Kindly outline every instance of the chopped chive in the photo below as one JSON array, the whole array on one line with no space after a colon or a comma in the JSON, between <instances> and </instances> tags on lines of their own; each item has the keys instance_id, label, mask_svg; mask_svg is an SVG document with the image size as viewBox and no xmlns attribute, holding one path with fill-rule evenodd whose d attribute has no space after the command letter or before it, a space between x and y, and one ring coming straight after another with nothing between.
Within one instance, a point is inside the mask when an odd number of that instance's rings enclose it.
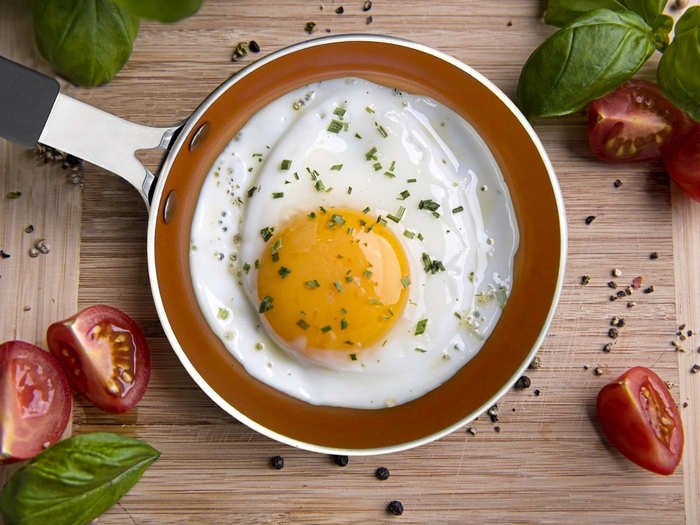
<instances>
[{"instance_id":1,"label":"chopped chive","mask_svg":"<svg viewBox=\"0 0 700 525\"><path fill-rule=\"evenodd\" d=\"M388 134L385 128L381 125L375 122L375 126L378 132L383 138L387 138L388 136Z\"/></svg>"},{"instance_id":2,"label":"chopped chive","mask_svg":"<svg viewBox=\"0 0 700 525\"><path fill-rule=\"evenodd\" d=\"M273 236L274 228L275 227L266 227L260 230L260 232L261 236L265 242L269 241L269 239Z\"/></svg>"},{"instance_id":3,"label":"chopped chive","mask_svg":"<svg viewBox=\"0 0 700 525\"><path fill-rule=\"evenodd\" d=\"M346 319L344 318L340 321L341 330L345 330L348 326L348 323Z\"/></svg>"},{"instance_id":4,"label":"chopped chive","mask_svg":"<svg viewBox=\"0 0 700 525\"><path fill-rule=\"evenodd\" d=\"M308 288L313 289L318 288L320 287L320 283L317 280L313 279L315 280L310 280L305 282L305 284Z\"/></svg>"},{"instance_id":5,"label":"chopped chive","mask_svg":"<svg viewBox=\"0 0 700 525\"><path fill-rule=\"evenodd\" d=\"M277 199L285 197L283 192L273 192L272 195L273 199Z\"/></svg>"},{"instance_id":6,"label":"chopped chive","mask_svg":"<svg viewBox=\"0 0 700 525\"><path fill-rule=\"evenodd\" d=\"M342 292L343 290L343 288L340 282L336 280L333 283L334 286L338 292Z\"/></svg>"},{"instance_id":7,"label":"chopped chive","mask_svg":"<svg viewBox=\"0 0 700 525\"><path fill-rule=\"evenodd\" d=\"M382 225L382 226L386 226L387 225L387 221L381 216L378 216L376 223L378 223Z\"/></svg>"},{"instance_id":8,"label":"chopped chive","mask_svg":"<svg viewBox=\"0 0 700 525\"><path fill-rule=\"evenodd\" d=\"M317 191L321 192L326 191L326 188L322 180L318 179L315 184L314 186Z\"/></svg>"},{"instance_id":9,"label":"chopped chive","mask_svg":"<svg viewBox=\"0 0 700 525\"><path fill-rule=\"evenodd\" d=\"M459 319L460 319L461 321L462 317L458 312L454 312L454 316Z\"/></svg>"},{"instance_id":10,"label":"chopped chive","mask_svg":"<svg viewBox=\"0 0 700 525\"><path fill-rule=\"evenodd\" d=\"M245 263L243 266L243 270L246 274L249 273L251 266L249 263Z\"/></svg>"},{"instance_id":11,"label":"chopped chive","mask_svg":"<svg viewBox=\"0 0 700 525\"><path fill-rule=\"evenodd\" d=\"M401 282L404 287L407 288L410 284L410 280L408 276L405 276L401 278Z\"/></svg>"},{"instance_id":12,"label":"chopped chive","mask_svg":"<svg viewBox=\"0 0 700 525\"><path fill-rule=\"evenodd\" d=\"M388 170L393 172L395 170L395 166L396 162L394 161L392 161L390 166Z\"/></svg>"},{"instance_id":13,"label":"chopped chive","mask_svg":"<svg viewBox=\"0 0 700 525\"><path fill-rule=\"evenodd\" d=\"M226 320L227 319L229 315L229 311L225 308L219 308L218 311L217 317L222 320Z\"/></svg>"},{"instance_id":14,"label":"chopped chive","mask_svg":"<svg viewBox=\"0 0 700 525\"><path fill-rule=\"evenodd\" d=\"M363 272L363 276L367 278L370 278L372 276L372 272L370 270L366 270Z\"/></svg>"},{"instance_id":15,"label":"chopped chive","mask_svg":"<svg viewBox=\"0 0 700 525\"><path fill-rule=\"evenodd\" d=\"M247 194L248 198L251 198L254 194L257 189L257 187L256 186L252 186L252 187L248 189Z\"/></svg>"},{"instance_id":16,"label":"chopped chive","mask_svg":"<svg viewBox=\"0 0 700 525\"><path fill-rule=\"evenodd\" d=\"M355 138L360 139L362 139L361 135L358 134L360 133L355 133Z\"/></svg>"},{"instance_id":17,"label":"chopped chive","mask_svg":"<svg viewBox=\"0 0 700 525\"><path fill-rule=\"evenodd\" d=\"M340 118L342 119L346 111L345 109L341 107L338 107L332 112Z\"/></svg>"},{"instance_id":18,"label":"chopped chive","mask_svg":"<svg viewBox=\"0 0 700 525\"><path fill-rule=\"evenodd\" d=\"M261 157L263 156L262 153L254 153L250 156L255 157Z\"/></svg>"},{"instance_id":19,"label":"chopped chive","mask_svg":"<svg viewBox=\"0 0 700 525\"><path fill-rule=\"evenodd\" d=\"M357 355L354 353L349 354L349 356L352 361L356 361L357 359ZM346 341L346 344L352 344L352 342L350 341Z\"/></svg>"},{"instance_id":20,"label":"chopped chive","mask_svg":"<svg viewBox=\"0 0 700 525\"><path fill-rule=\"evenodd\" d=\"M366 108L365 108L368 113L375 113L375 112L370 106L366 106Z\"/></svg>"},{"instance_id":21,"label":"chopped chive","mask_svg":"<svg viewBox=\"0 0 700 525\"><path fill-rule=\"evenodd\" d=\"M319 210L323 213L325 214L326 213L326 209L322 206L319 206Z\"/></svg>"},{"instance_id":22,"label":"chopped chive","mask_svg":"<svg viewBox=\"0 0 700 525\"><path fill-rule=\"evenodd\" d=\"M396 213L396 215L388 214L387 213L387 218L395 222L396 223L400 222L400 221L404 215L406 208L402 206L400 206Z\"/></svg>"},{"instance_id":23,"label":"chopped chive","mask_svg":"<svg viewBox=\"0 0 700 525\"><path fill-rule=\"evenodd\" d=\"M344 164L336 164L332 166L331 167L330 169L334 171L339 171L342 169L343 165Z\"/></svg>"},{"instance_id":24,"label":"chopped chive","mask_svg":"<svg viewBox=\"0 0 700 525\"><path fill-rule=\"evenodd\" d=\"M415 350L416 351L421 353L425 353L428 352L424 349L416 347Z\"/></svg>"},{"instance_id":25,"label":"chopped chive","mask_svg":"<svg viewBox=\"0 0 700 525\"><path fill-rule=\"evenodd\" d=\"M256 269L259 269L259 259L257 259L254 261L254 265Z\"/></svg>"},{"instance_id":26,"label":"chopped chive","mask_svg":"<svg viewBox=\"0 0 700 525\"><path fill-rule=\"evenodd\" d=\"M429 199L425 199L427 200L421 200L418 205L419 210L420 209L426 209L435 212L440 206L439 204Z\"/></svg>"},{"instance_id":27,"label":"chopped chive","mask_svg":"<svg viewBox=\"0 0 700 525\"><path fill-rule=\"evenodd\" d=\"M421 241L425 240L424 239L423 234L419 232L417 235L417 238Z\"/></svg>"},{"instance_id":28,"label":"chopped chive","mask_svg":"<svg viewBox=\"0 0 700 525\"><path fill-rule=\"evenodd\" d=\"M432 211L431 214L436 218L440 218L440 213L436 212L437 211Z\"/></svg>"},{"instance_id":29,"label":"chopped chive","mask_svg":"<svg viewBox=\"0 0 700 525\"><path fill-rule=\"evenodd\" d=\"M346 315L348 312L348 310L344 308L340 308L342 309L340 310L342 315Z\"/></svg>"},{"instance_id":30,"label":"chopped chive","mask_svg":"<svg viewBox=\"0 0 700 525\"><path fill-rule=\"evenodd\" d=\"M352 187L350 186L349 185L347 189L347 193L349 196L352 192Z\"/></svg>"},{"instance_id":31,"label":"chopped chive","mask_svg":"<svg viewBox=\"0 0 700 525\"><path fill-rule=\"evenodd\" d=\"M346 276L345 279L346 282L351 283L353 282L353 277L351 276Z\"/></svg>"},{"instance_id":32,"label":"chopped chive","mask_svg":"<svg viewBox=\"0 0 700 525\"><path fill-rule=\"evenodd\" d=\"M370 298L370 303L376 305L383 305L383 303L377 299L375 298Z\"/></svg>"},{"instance_id":33,"label":"chopped chive","mask_svg":"<svg viewBox=\"0 0 700 525\"><path fill-rule=\"evenodd\" d=\"M321 332L325 333L331 330L333 328L329 325L327 325L321 328Z\"/></svg>"},{"instance_id":34,"label":"chopped chive","mask_svg":"<svg viewBox=\"0 0 700 525\"><path fill-rule=\"evenodd\" d=\"M273 298L269 296L265 296L267 297L264 297L260 304L259 311L259 313L264 313L272 309L273 307L272 302L273 304Z\"/></svg>"},{"instance_id":35,"label":"chopped chive","mask_svg":"<svg viewBox=\"0 0 700 525\"><path fill-rule=\"evenodd\" d=\"M296 180L300 180L300 178L297 172L294 172L294 176Z\"/></svg>"},{"instance_id":36,"label":"chopped chive","mask_svg":"<svg viewBox=\"0 0 700 525\"><path fill-rule=\"evenodd\" d=\"M351 235L354 233L354 228L352 227L348 227L347 229L347 233Z\"/></svg>"},{"instance_id":37,"label":"chopped chive","mask_svg":"<svg viewBox=\"0 0 700 525\"><path fill-rule=\"evenodd\" d=\"M417 179L415 178L409 178L408 180L407 178L407 183L416 183L417 181Z\"/></svg>"},{"instance_id":38,"label":"chopped chive","mask_svg":"<svg viewBox=\"0 0 700 525\"><path fill-rule=\"evenodd\" d=\"M463 206L459 206L457 207L452 209L452 213L454 214L459 213L463 211L465 211L464 210Z\"/></svg>"},{"instance_id":39,"label":"chopped chive","mask_svg":"<svg viewBox=\"0 0 700 525\"><path fill-rule=\"evenodd\" d=\"M365 155L366 160L377 160L376 153L377 153L377 149L376 147L372 147Z\"/></svg>"},{"instance_id":40,"label":"chopped chive","mask_svg":"<svg viewBox=\"0 0 700 525\"><path fill-rule=\"evenodd\" d=\"M410 239L412 239L414 238L416 234L415 233L408 230L405 230L403 233L404 236Z\"/></svg>"},{"instance_id":41,"label":"chopped chive","mask_svg":"<svg viewBox=\"0 0 700 525\"><path fill-rule=\"evenodd\" d=\"M367 214L370 210L370 207L365 207L362 211L363 214Z\"/></svg>"},{"instance_id":42,"label":"chopped chive","mask_svg":"<svg viewBox=\"0 0 700 525\"><path fill-rule=\"evenodd\" d=\"M366 234L367 233L371 232L374 226L374 224L371 225L365 229Z\"/></svg>"},{"instance_id":43,"label":"chopped chive","mask_svg":"<svg viewBox=\"0 0 700 525\"><path fill-rule=\"evenodd\" d=\"M390 172L391 171L386 171L385 170L384 175L390 178L395 178L396 176L395 174Z\"/></svg>"},{"instance_id":44,"label":"chopped chive","mask_svg":"<svg viewBox=\"0 0 700 525\"><path fill-rule=\"evenodd\" d=\"M283 279L291 273L291 270L288 268L282 265L278 271L279 274Z\"/></svg>"},{"instance_id":45,"label":"chopped chive","mask_svg":"<svg viewBox=\"0 0 700 525\"><path fill-rule=\"evenodd\" d=\"M281 238L278 238L273 245L271 249L271 253L274 254L276 254L279 250L281 248L282 244Z\"/></svg>"},{"instance_id":46,"label":"chopped chive","mask_svg":"<svg viewBox=\"0 0 700 525\"><path fill-rule=\"evenodd\" d=\"M314 219L316 218L316 214L315 212L311 212L306 216L310 219Z\"/></svg>"},{"instance_id":47,"label":"chopped chive","mask_svg":"<svg viewBox=\"0 0 700 525\"><path fill-rule=\"evenodd\" d=\"M278 262L279 260L279 253L273 253L271 257L272 261L274 262Z\"/></svg>"},{"instance_id":48,"label":"chopped chive","mask_svg":"<svg viewBox=\"0 0 700 525\"><path fill-rule=\"evenodd\" d=\"M336 134L340 132L343 128L343 123L339 121L334 119L330 123L327 129L328 132L336 133Z\"/></svg>"},{"instance_id":49,"label":"chopped chive","mask_svg":"<svg viewBox=\"0 0 700 525\"><path fill-rule=\"evenodd\" d=\"M408 190L403 190L399 195L401 196L397 198L400 200L404 200L410 196L410 194Z\"/></svg>"},{"instance_id":50,"label":"chopped chive","mask_svg":"<svg viewBox=\"0 0 700 525\"><path fill-rule=\"evenodd\" d=\"M281 161L280 168L281 170L285 170L285 171L290 169L292 162L292 161L288 159L285 159Z\"/></svg>"},{"instance_id":51,"label":"chopped chive","mask_svg":"<svg viewBox=\"0 0 700 525\"><path fill-rule=\"evenodd\" d=\"M425 331L428 321L428 319L421 319L416 325L414 335L421 335L425 333Z\"/></svg>"},{"instance_id":52,"label":"chopped chive","mask_svg":"<svg viewBox=\"0 0 700 525\"><path fill-rule=\"evenodd\" d=\"M442 262L438 260L431 260L430 256L426 253L422 253L422 260L426 273L434 274L440 271L445 271L445 268Z\"/></svg>"},{"instance_id":53,"label":"chopped chive","mask_svg":"<svg viewBox=\"0 0 700 525\"><path fill-rule=\"evenodd\" d=\"M306 330L307 330L310 326L304 319L301 319L296 323L301 329Z\"/></svg>"},{"instance_id":54,"label":"chopped chive","mask_svg":"<svg viewBox=\"0 0 700 525\"><path fill-rule=\"evenodd\" d=\"M345 220L344 219L341 215L337 214L333 214L331 217L331 221L335 223L336 224L341 225L341 226L345 224Z\"/></svg>"},{"instance_id":55,"label":"chopped chive","mask_svg":"<svg viewBox=\"0 0 700 525\"><path fill-rule=\"evenodd\" d=\"M375 162L373 165L374 170L377 171L381 170L382 168L382 166L380 162Z\"/></svg>"}]
</instances>

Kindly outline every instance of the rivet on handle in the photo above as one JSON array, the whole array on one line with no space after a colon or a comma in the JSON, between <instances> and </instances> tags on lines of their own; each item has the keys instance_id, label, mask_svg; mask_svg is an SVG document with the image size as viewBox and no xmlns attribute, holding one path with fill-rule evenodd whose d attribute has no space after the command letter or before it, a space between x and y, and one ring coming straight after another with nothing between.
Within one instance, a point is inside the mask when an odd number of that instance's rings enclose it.
<instances>
[{"instance_id":1,"label":"rivet on handle","mask_svg":"<svg viewBox=\"0 0 700 525\"><path fill-rule=\"evenodd\" d=\"M200 147L207 137L209 132L210 124L209 122L203 122L195 132L192 137L189 144L189 151L194 151Z\"/></svg>"},{"instance_id":2,"label":"rivet on handle","mask_svg":"<svg viewBox=\"0 0 700 525\"><path fill-rule=\"evenodd\" d=\"M166 198L165 203L163 207L163 220L165 224L169 223L173 220L176 208L177 208L177 195L175 190L171 190L168 194Z\"/></svg>"}]
</instances>

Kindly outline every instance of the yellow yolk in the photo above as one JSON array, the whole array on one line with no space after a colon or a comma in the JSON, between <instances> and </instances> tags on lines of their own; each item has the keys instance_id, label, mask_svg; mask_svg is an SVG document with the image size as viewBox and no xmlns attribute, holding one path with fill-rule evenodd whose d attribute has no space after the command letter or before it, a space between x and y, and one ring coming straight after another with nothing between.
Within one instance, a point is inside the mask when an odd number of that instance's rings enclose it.
<instances>
[{"instance_id":1,"label":"yellow yolk","mask_svg":"<svg viewBox=\"0 0 700 525\"><path fill-rule=\"evenodd\" d=\"M310 355L316 350L360 350L381 342L401 314L406 302L410 283L407 259L399 242L389 229L368 214L346 209L333 208L294 216L282 229L269 239L260 259L257 286L261 313L277 336L289 346Z\"/></svg>"}]
</instances>

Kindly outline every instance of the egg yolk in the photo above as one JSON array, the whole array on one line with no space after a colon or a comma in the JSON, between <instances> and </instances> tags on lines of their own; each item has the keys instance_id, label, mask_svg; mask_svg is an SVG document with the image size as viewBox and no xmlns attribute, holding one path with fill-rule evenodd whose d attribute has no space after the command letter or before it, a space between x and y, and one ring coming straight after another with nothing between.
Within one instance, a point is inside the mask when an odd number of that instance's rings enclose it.
<instances>
[{"instance_id":1,"label":"egg yolk","mask_svg":"<svg viewBox=\"0 0 700 525\"><path fill-rule=\"evenodd\" d=\"M401 245L382 219L349 209L331 208L295 216L277 232L263 230L261 234L268 239L264 252L258 262L257 288L260 301L259 310L277 336L289 346L310 356L316 350L358 351L382 342L385 336L400 316L407 300L410 282L407 259ZM350 353L350 359L356 358L356 353Z\"/></svg>"}]
</instances>

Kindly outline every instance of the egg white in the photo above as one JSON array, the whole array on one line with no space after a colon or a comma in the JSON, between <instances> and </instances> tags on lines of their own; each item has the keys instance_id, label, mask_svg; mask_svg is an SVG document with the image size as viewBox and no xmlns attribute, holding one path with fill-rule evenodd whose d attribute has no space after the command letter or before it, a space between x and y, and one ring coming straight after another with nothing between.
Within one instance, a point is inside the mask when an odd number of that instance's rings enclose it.
<instances>
[{"instance_id":1,"label":"egg white","mask_svg":"<svg viewBox=\"0 0 700 525\"><path fill-rule=\"evenodd\" d=\"M200 307L216 335L254 377L288 394L314 404L361 408L380 408L410 401L441 385L477 353L497 321L511 285L513 258L519 240L509 193L494 158L473 128L456 113L427 97L406 94L361 79L343 78L312 84L286 94L257 113L219 156L203 185L191 229L191 273ZM355 362L337 350L321 353L316 364L302 358L267 333L257 312L255 261L265 249L259 230L267 226L278 230L292 216L322 207L369 208L372 215L396 214L400 205L406 209L400 222L386 221L388 226L400 240L410 264L409 300L402 314L381 345L359 354ZM424 252L443 263L447 271L426 275L420 258ZM417 204L427 198L440 204L438 219ZM332 132L327 130L333 119L347 124L347 131ZM414 336L416 322L428 318L426 333ZM318 191L310 173L316 173L330 191ZM289 170L281 170L282 160L292 160ZM411 193L404 201L397 198L404 189ZM375 147L377 160L365 157ZM272 195L282 191L285 197L274 199ZM393 177L384 175L393 164ZM342 119L334 110L344 108ZM374 162L381 163L382 169L374 170ZM329 168L342 163L339 172Z\"/></svg>"}]
</instances>

